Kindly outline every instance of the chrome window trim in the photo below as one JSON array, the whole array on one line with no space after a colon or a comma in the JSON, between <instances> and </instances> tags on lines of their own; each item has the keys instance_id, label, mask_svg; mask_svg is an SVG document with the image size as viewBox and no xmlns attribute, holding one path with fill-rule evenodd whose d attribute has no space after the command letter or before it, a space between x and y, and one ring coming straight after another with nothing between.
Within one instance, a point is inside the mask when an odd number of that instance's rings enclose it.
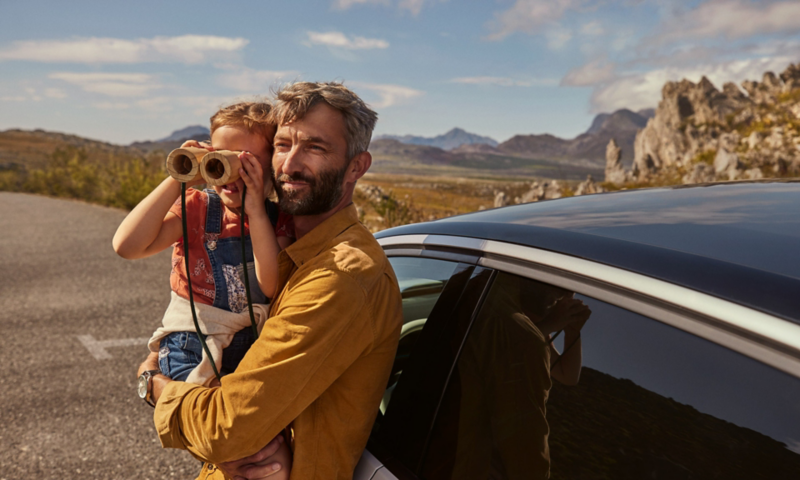
<instances>
[{"instance_id":1,"label":"chrome window trim","mask_svg":"<svg viewBox=\"0 0 800 480\"><path fill-rule=\"evenodd\" d=\"M563 254L531 247L466 237L439 235L409 235L380 238L379 243L393 256L416 251L418 255L436 257L438 248L461 249L482 253L476 264L556 285L649 317L726 347L800 378L800 326L771 315L678 285L626 270Z\"/></svg>"}]
</instances>

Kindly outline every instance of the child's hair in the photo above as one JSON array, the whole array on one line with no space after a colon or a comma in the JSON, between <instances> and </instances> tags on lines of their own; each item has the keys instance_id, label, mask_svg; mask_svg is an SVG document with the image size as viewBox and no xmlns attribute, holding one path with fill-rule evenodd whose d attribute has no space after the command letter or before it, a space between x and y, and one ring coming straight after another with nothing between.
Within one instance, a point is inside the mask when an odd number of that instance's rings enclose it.
<instances>
[{"instance_id":1,"label":"child's hair","mask_svg":"<svg viewBox=\"0 0 800 480\"><path fill-rule=\"evenodd\" d=\"M269 115L272 109L272 104L265 102L241 102L219 109L210 119L211 125L210 130L212 135L217 128L224 126L242 127L251 133L263 135L271 145L274 132L275 124L269 119Z\"/></svg>"}]
</instances>

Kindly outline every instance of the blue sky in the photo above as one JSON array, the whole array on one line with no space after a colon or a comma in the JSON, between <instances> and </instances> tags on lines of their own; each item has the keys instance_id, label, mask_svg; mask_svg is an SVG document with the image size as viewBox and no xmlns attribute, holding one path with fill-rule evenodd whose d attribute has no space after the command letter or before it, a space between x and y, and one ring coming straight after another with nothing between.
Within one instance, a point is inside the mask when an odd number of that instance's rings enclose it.
<instances>
[{"instance_id":1,"label":"blue sky","mask_svg":"<svg viewBox=\"0 0 800 480\"><path fill-rule=\"evenodd\" d=\"M686 78L696 81L706 74L720 89L723 82L759 79L765 70L781 71L790 63L800 61L800 2L793 0L693 0L385 0L139 1L135 2L0 0L0 128L42 128L118 143L155 139L190 124L208 124L208 118L220 105L269 93L270 87L293 80L344 81L380 113L376 134L410 134L434 136L456 126L503 141L516 134L551 133L569 139L586 130L595 114L625 107L633 110L657 106L664 81Z\"/></svg>"}]
</instances>

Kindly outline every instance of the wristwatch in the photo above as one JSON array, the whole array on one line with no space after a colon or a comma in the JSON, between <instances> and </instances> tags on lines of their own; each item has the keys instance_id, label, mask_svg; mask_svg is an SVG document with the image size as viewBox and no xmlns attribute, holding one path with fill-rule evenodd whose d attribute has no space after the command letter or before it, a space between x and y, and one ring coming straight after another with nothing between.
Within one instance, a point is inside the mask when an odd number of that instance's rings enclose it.
<instances>
[{"instance_id":1,"label":"wristwatch","mask_svg":"<svg viewBox=\"0 0 800 480\"><path fill-rule=\"evenodd\" d=\"M155 407L155 404L152 398L152 377L157 374L161 374L160 370L146 370L138 378L138 384L137 386L138 396L144 400L149 406Z\"/></svg>"}]
</instances>

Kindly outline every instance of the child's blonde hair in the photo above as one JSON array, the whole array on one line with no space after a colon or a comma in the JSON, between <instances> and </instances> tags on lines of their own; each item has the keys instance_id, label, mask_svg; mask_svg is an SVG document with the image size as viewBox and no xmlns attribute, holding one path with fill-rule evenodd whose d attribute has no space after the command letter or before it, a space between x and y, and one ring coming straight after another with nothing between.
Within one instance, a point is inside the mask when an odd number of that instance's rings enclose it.
<instances>
[{"instance_id":1,"label":"child's blonde hair","mask_svg":"<svg viewBox=\"0 0 800 480\"><path fill-rule=\"evenodd\" d=\"M266 138L270 146L272 145L275 128L275 124L269 117L272 107L271 103L263 102L241 102L219 109L210 119L211 125L210 130L212 134L220 127L225 126L241 127L253 134L260 134Z\"/></svg>"}]
</instances>

